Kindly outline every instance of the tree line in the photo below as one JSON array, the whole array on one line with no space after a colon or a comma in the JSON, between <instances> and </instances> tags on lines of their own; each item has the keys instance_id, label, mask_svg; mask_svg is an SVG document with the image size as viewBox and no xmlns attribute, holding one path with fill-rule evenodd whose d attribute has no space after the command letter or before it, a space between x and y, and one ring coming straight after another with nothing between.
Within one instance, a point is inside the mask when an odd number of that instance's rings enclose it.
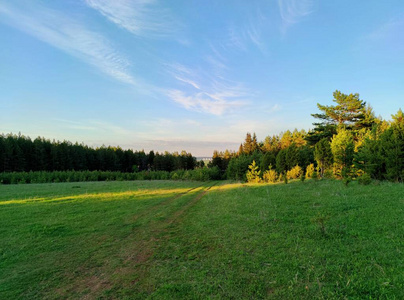
<instances>
[{"instance_id":1,"label":"tree line","mask_svg":"<svg viewBox=\"0 0 404 300\"><path fill-rule=\"evenodd\" d=\"M245 140L240 146L237 152L227 150L223 152L214 151L210 166L217 166L221 171L223 177L238 180L248 180L247 175L255 174L254 180L270 181L307 176L346 178L360 177L364 174L374 179L383 180L404 181L404 117L401 109L388 121L376 116L371 106L359 98L359 94L345 94L337 90L333 94L333 101L335 105L317 105L320 112L311 115L317 120L313 123L314 128L307 132L303 130L286 131L277 135L267 136L264 141L258 142L256 135L247 133Z\"/></svg>"},{"instance_id":2,"label":"tree line","mask_svg":"<svg viewBox=\"0 0 404 300\"><path fill-rule=\"evenodd\" d=\"M197 162L195 157L185 151L171 153L167 152L161 153L127 150L117 147L105 146L94 148L81 144L64 141L52 141L39 137L34 140L22 135L0 134L0 171L7 182L41 182L56 181L51 175L43 175L42 171L51 172L86 171L135 173L144 172L135 178L172 179L224 179L274 182L301 177L330 177L347 179L364 176L380 180L404 181L404 117L401 109L388 121L376 116L371 106L359 98L359 94L345 94L337 90L333 94L334 105L317 105L319 112L311 115L317 120L313 124L314 128L308 131L302 130L286 131L276 135L268 136L262 141L258 141L256 134L247 133L245 139L237 151L226 150L222 152L214 151L211 161L205 169L203 161ZM129 177L115 174L93 173L82 173L77 175L82 181L92 177L101 180L122 180ZM59 173L56 180L67 181L72 180L77 176L72 173ZM29 172L21 178L16 174L5 176L11 172ZM198 172L173 172L177 170L194 170Z\"/></svg>"},{"instance_id":3,"label":"tree line","mask_svg":"<svg viewBox=\"0 0 404 300\"><path fill-rule=\"evenodd\" d=\"M172 171L181 169L186 170L191 170L200 164L193 155L184 151L171 153L167 152L161 153L150 151L148 154L143 151L124 150L119 147L104 146L96 148L92 148L83 144L73 143L66 141L51 141L47 139L39 137L33 140L29 137L19 134L0 134L0 172L59 171L66 171L70 170L79 171L118 171L126 173L150 170L171 172Z\"/></svg>"}]
</instances>

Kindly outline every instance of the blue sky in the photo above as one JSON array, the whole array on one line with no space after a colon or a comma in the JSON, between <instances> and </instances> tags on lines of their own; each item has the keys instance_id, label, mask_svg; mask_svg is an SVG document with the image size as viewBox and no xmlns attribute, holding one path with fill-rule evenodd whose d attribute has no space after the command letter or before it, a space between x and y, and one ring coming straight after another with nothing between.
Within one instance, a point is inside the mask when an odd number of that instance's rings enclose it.
<instances>
[{"instance_id":1,"label":"blue sky","mask_svg":"<svg viewBox=\"0 0 404 300\"><path fill-rule=\"evenodd\" d=\"M380 1L376 0L358 1L280 0L265 1L225 0L218 1L98 0L32 1L6 0L0 3L0 132L13 132L36 137L83 142L91 146L116 145L127 148L163 151L188 151L197 156L211 156L214 150L237 149L247 132L256 132L259 140L289 129L311 129L313 120L310 114L317 112L316 103L332 104L332 92L338 89L345 93L357 93L374 108L376 113L387 120L404 104L404 2L400 0Z\"/></svg>"}]
</instances>

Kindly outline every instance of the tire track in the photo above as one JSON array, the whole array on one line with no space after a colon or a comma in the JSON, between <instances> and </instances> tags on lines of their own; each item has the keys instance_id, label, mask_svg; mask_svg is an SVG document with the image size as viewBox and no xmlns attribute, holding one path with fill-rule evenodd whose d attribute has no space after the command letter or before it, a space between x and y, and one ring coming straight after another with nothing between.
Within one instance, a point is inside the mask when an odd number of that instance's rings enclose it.
<instances>
[{"instance_id":1,"label":"tire track","mask_svg":"<svg viewBox=\"0 0 404 300\"><path fill-rule=\"evenodd\" d=\"M147 277L152 264L152 258L156 250L166 241L170 238L167 232L168 228L178 223L179 219L184 216L189 209L196 205L199 200L208 193L211 188L218 184L218 182L205 183L169 198L134 216L131 223L134 223L142 217L146 217L145 223L138 227L129 235L125 238L126 242L116 255L121 258L122 262L119 266L115 266L112 273L107 261L104 266L83 272L82 276L75 278L72 282L70 287L64 291L57 293L63 298L65 292L71 292L82 293L85 289L89 290L81 296L90 299L98 298L106 289L110 289L116 286L125 286L133 288L136 285L143 285L142 279ZM159 211L165 212L164 208L169 206L177 200L184 197L190 197L178 209L171 212L163 219L153 218L152 215ZM129 283L120 278L126 278L130 275L134 279ZM202 187L202 189L193 195L189 194Z\"/></svg>"},{"instance_id":2,"label":"tire track","mask_svg":"<svg viewBox=\"0 0 404 300\"><path fill-rule=\"evenodd\" d=\"M199 185L199 186L191 188L184 192L180 193L168 198L168 199L162 201L151 207L146 208L139 213L134 216L132 220L134 222L140 219L141 218L154 213L160 209L161 208L168 205L182 197L203 186L203 184Z\"/></svg>"},{"instance_id":3,"label":"tire track","mask_svg":"<svg viewBox=\"0 0 404 300\"><path fill-rule=\"evenodd\" d=\"M168 225L170 225L174 223L188 210L192 207L204 196L208 193L211 188L218 184L218 182L214 182L213 184L208 187L200 193L196 195L196 197L191 200L186 204L179 210L175 212L171 218L168 218Z\"/></svg>"}]
</instances>

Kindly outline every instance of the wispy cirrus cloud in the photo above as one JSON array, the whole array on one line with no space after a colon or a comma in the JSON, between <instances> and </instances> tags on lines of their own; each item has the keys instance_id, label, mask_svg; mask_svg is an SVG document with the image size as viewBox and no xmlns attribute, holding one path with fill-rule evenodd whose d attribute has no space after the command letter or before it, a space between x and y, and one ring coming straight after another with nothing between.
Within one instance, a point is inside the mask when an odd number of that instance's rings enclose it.
<instances>
[{"instance_id":1,"label":"wispy cirrus cloud","mask_svg":"<svg viewBox=\"0 0 404 300\"><path fill-rule=\"evenodd\" d=\"M189 110L190 110L208 113L215 115L222 115L223 113L245 105L245 101L236 100L232 101L225 98L215 98L211 97L208 93L203 92L197 93L192 93L186 94L185 92L178 90L169 90L168 93L169 97L177 103Z\"/></svg>"},{"instance_id":2,"label":"wispy cirrus cloud","mask_svg":"<svg viewBox=\"0 0 404 300\"><path fill-rule=\"evenodd\" d=\"M261 52L265 52L265 45L264 41L262 37L262 29L264 25L264 19L259 11L256 13L251 15L242 23L237 25L233 24L227 28L227 36L224 40L222 47L228 50L235 49L240 51L247 52L251 47L257 47Z\"/></svg>"},{"instance_id":3,"label":"wispy cirrus cloud","mask_svg":"<svg viewBox=\"0 0 404 300\"><path fill-rule=\"evenodd\" d=\"M85 0L86 4L90 7L96 10L112 22L121 27L138 36L157 37L161 37L171 35L175 30L178 25L171 17L167 9L162 8L159 4L157 0Z\"/></svg>"},{"instance_id":4,"label":"wispy cirrus cloud","mask_svg":"<svg viewBox=\"0 0 404 300\"><path fill-rule=\"evenodd\" d=\"M246 98L247 94L246 89L239 84L227 81L222 77L209 75L202 71L196 71L179 64L166 65L168 73L172 75L176 79L183 85L183 89L170 89L166 92L172 100L188 110L207 113L215 115L221 115L225 113L241 107L247 104Z\"/></svg>"},{"instance_id":5,"label":"wispy cirrus cloud","mask_svg":"<svg viewBox=\"0 0 404 300\"><path fill-rule=\"evenodd\" d=\"M305 17L311 14L314 10L315 0L278 0L278 4L280 13L282 20L282 30L285 31L289 27L294 24L299 22Z\"/></svg>"},{"instance_id":6,"label":"wispy cirrus cloud","mask_svg":"<svg viewBox=\"0 0 404 300\"><path fill-rule=\"evenodd\" d=\"M88 29L81 23L59 12L33 2L21 9L18 5L11 5L0 2L0 9L1 21L9 25L27 33L44 42L82 60L98 69L109 76L119 81L133 85L136 85L136 80L128 71L130 64L128 60L117 51L109 40L102 35Z\"/></svg>"}]
</instances>

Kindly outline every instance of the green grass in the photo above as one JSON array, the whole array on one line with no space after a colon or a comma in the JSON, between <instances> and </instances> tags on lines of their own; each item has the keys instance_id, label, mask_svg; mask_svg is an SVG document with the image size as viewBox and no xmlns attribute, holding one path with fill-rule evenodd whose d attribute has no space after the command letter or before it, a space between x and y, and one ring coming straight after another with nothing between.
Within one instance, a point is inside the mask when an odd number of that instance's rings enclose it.
<instances>
[{"instance_id":1,"label":"green grass","mask_svg":"<svg viewBox=\"0 0 404 300\"><path fill-rule=\"evenodd\" d=\"M0 186L0 299L55 299L76 298L163 299L184 298L189 299L212 298L334 299L404 299L404 188L402 184L383 183L363 186L352 183L347 187L338 181L294 182L289 184L261 185L159 181L137 182L97 182Z\"/></svg>"}]
</instances>

